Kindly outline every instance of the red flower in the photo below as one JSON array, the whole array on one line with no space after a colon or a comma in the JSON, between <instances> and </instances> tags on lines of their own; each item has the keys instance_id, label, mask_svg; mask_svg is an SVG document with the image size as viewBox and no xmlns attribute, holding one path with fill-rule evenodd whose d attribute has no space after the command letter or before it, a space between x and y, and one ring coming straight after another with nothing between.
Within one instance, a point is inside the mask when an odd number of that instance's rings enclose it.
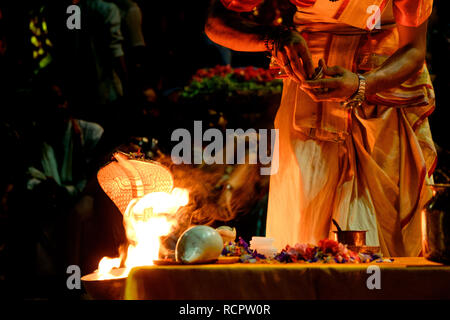
<instances>
[{"instance_id":1,"label":"red flower","mask_svg":"<svg viewBox=\"0 0 450 320\"><path fill-rule=\"evenodd\" d=\"M304 254L305 256L306 251L309 246L308 244L303 244L297 243L295 246L295 248L299 254L303 256Z\"/></svg>"},{"instance_id":2,"label":"red flower","mask_svg":"<svg viewBox=\"0 0 450 320\"><path fill-rule=\"evenodd\" d=\"M355 260L357 262L361 262L361 260L359 256L356 252L349 250L348 251L349 256Z\"/></svg>"},{"instance_id":3,"label":"red flower","mask_svg":"<svg viewBox=\"0 0 450 320\"><path fill-rule=\"evenodd\" d=\"M314 258L317 251L317 247L312 246L307 248L306 248L304 256L305 260L312 260Z\"/></svg>"},{"instance_id":4,"label":"red flower","mask_svg":"<svg viewBox=\"0 0 450 320\"><path fill-rule=\"evenodd\" d=\"M208 70L206 69L199 69L196 74L196 76L200 77L201 78L207 77L208 73Z\"/></svg>"},{"instance_id":5,"label":"red flower","mask_svg":"<svg viewBox=\"0 0 450 320\"><path fill-rule=\"evenodd\" d=\"M270 82L276 79L275 75L274 75L272 70L261 68L256 68L252 66L248 66L246 67L233 69L230 65L218 65L214 67L207 69L205 68L197 70L197 71L192 78L193 81L203 82L201 81L206 80L216 77L224 78L228 76L228 75L232 75L234 80L236 80L239 82L246 82L251 81L259 83L265 83Z\"/></svg>"},{"instance_id":6,"label":"red flower","mask_svg":"<svg viewBox=\"0 0 450 320\"><path fill-rule=\"evenodd\" d=\"M339 252L339 243L336 241L328 239L324 239L319 241L318 245L323 252L326 253L330 253L334 255Z\"/></svg>"}]
</instances>

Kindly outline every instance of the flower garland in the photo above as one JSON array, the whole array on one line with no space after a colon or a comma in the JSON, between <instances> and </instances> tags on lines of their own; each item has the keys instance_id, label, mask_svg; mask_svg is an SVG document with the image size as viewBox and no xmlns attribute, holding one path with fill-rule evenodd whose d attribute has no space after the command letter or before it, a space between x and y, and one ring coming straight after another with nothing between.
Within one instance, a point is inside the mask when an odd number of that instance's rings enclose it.
<instances>
[{"instance_id":1,"label":"flower garland","mask_svg":"<svg viewBox=\"0 0 450 320\"><path fill-rule=\"evenodd\" d=\"M268 258L254 250L250 249L248 244L239 236L239 240L235 243L230 242L223 247L222 256L239 256L242 263L355 263L388 262L392 262L394 259L383 259L380 254L368 253L357 253L347 248L347 246L334 240L325 239L320 241L317 246L309 244L297 244L294 246L287 245L284 249L273 258Z\"/></svg>"},{"instance_id":2,"label":"flower garland","mask_svg":"<svg viewBox=\"0 0 450 320\"><path fill-rule=\"evenodd\" d=\"M181 94L182 98L191 99L206 96L216 95L235 96L249 95L254 96L264 96L270 94L280 94L282 90L282 80L276 79L276 75L273 70L261 68L257 68L250 66L243 68L233 68L228 65L225 66L219 65L213 68L198 70L193 77L189 85L185 87Z\"/></svg>"},{"instance_id":3,"label":"flower garland","mask_svg":"<svg viewBox=\"0 0 450 320\"><path fill-rule=\"evenodd\" d=\"M250 249L248 243L240 237L237 243L230 242L226 245L224 247L222 251L222 256L228 256L226 257L235 256L241 257L240 258L239 262L246 263L264 262L268 259L262 254L259 254L255 251Z\"/></svg>"}]
</instances>

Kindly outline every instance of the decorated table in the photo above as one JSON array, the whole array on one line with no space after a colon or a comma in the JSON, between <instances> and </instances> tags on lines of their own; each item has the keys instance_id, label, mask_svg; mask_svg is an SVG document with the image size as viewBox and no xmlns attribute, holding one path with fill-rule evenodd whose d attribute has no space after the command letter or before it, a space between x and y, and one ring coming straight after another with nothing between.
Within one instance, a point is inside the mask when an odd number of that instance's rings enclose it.
<instances>
[{"instance_id":1,"label":"decorated table","mask_svg":"<svg viewBox=\"0 0 450 320\"><path fill-rule=\"evenodd\" d=\"M346 264L297 263L279 264L248 264L242 263L228 264L152 266L134 268L130 273L125 284L125 299L182 300L257 300L322 299L450 299L450 267L429 261L423 258L403 257L393 259L392 263ZM381 289L368 289L367 281L374 273L368 271L368 266L379 265Z\"/></svg>"},{"instance_id":2,"label":"decorated table","mask_svg":"<svg viewBox=\"0 0 450 320\"><path fill-rule=\"evenodd\" d=\"M439 202L433 203L423 211L423 250L427 259L420 257L383 257L380 247L366 246L364 230L342 230L335 221L337 239L322 239L316 244L304 243L288 244L280 251L273 246L274 238L253 236L249 244L239 235L234 227L222 226L215 229L205 225L191 226L183 231L176 242L175 250L171 251L161 245L161 237L168 234L177 221L177 210L188 203L188 190L174 188L171 173L159 163L134 160L124 154L115 153L115 161L102 168L98 175L100 184L122 212L129 242L128 247L117 257L102 257L96 271L81 278L88 294L95 299L164 300L339 300L365 299L392 300L419 299L450 299L450 270L447 229L443 216L447 211L440 210ZM125 175L133 186L131 193L116 187L117 180L126 181ZM437 192L435 198L442 199ZM431 261L440 261L444 264Z\"/></svg>"}]
</instances>

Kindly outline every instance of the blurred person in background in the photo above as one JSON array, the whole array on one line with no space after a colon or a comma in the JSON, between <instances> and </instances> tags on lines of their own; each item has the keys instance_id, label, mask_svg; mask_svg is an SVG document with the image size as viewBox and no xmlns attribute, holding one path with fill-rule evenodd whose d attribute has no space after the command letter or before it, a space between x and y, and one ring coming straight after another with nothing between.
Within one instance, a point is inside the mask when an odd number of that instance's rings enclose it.
<instances>
[{"instance_id":1,"label":"blurred person in background","mask_svg":"<svg viewBox=\"0 0 450 320\"><path fill-rule=\"evenodd\" d=\"M54 69L59 71L60 76L63 80L68 98L71 102L73 112L76 117L101 123L104 127L114 120L120 100L127 88L128 79L123 46L123 36L121 30L121 14L119 9L115 4L101 0L72 0L49 6L50 15L48 26L54 45ZM80 19L81 28L69 30L66 26L67 14L62 14L70 4L79 5L81 14Z\"/></svg>"},{"instance_id":2,"label":"blurred person in background","mask_svg":"<svg viewBox=\"0 0 450 320\"><path fill-rule=\"evenodd\" d=\"M147 61L145 56L146 52L145 48L146 44L144 38L142 30L142 11L136 2L131 0L109 0L107 1L113 3L119 8L121 16L121 30L123 38L124 38L122 44L130 83L129 87L132 91L135 87L142 88L142 79L145 75L142 74L142 65Z\"/></svg>"},{"instance_id":3,"label":"blurred person in background","mask_svg":"<svg viewBox=\"0 0 450 320\"><path fill-rule=\"evenodd\" d=\"M103 134L104 130L101 125L72 117L68 102L59 85L55 84L45 84L39 87L37 94L41 102L41 107L36 112L36 120L35 124L36 136L39 140L36 146L41 150L35 154L41 155L34 166L30 166L29 173L32 177L28 183L29 189L33 189L42 182L48 179L65 189L70 196L76 196L84 189L86 182L86 176L89 171L89 166L92 162L95 149Z\"/></svg>"},{"instance_id":4,"label":"blurred person in background","mask_svg":"<svg viewBox=\"0 0 450 320\"><path fill-rule=\"evenodd\" d=\"M26 172L22 173L23 181L14 195L14 216L10 225L16 234L14 238L18 240L13 246L12 255L17 263L26 266L28 273L24 280L24 295L34 297L47 298L65 291L64 277L67 266L66 259L66 250L70 225L68 225L69 213L79 198L86 185L87 181L96 171L94 159L97 146L103 134L103 128L97 124L72 117L65 95L57 82L42 78L36 85L33 97L34 103L24 110L31 115L30 128L24 133L26 142Z\"/></svg>"}]
</instances>

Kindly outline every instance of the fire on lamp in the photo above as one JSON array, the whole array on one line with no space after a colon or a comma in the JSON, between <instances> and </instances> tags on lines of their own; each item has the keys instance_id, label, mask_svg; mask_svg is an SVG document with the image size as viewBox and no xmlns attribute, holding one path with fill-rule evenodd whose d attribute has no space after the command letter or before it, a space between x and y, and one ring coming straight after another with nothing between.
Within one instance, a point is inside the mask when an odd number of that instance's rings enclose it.
<instances>
[{"instance_id":1,"label":"fire on lamp","mask_svg":"<svg viewBox=\"0 0 450 320\"><path fill-rule=\"evenodd\" d=\"M173 188L173 177L168 169L156 162L144 160L129 159L127 155L117 152L114 156L115 160L99 170L97 177L102 188L120 210L123 216L123 222L129 244L127 249L117 257L113 258L105 257L100 260L98 268L95 272L82 278L85 286L95 292L97 296L102 297L101 290L93 289L96 283L107 291L111 291L108 285L98 284L98 281L115 280L110 283L121 283L120 279L124 280L133 267L153 265L155 260L159 259L160 243L160 237L168 235L176 222L176 213L179 208L188 204L189 198L188 191L184 189ZM118 299L117 292L112 290Z\"/></svg>"}]
</instances>

